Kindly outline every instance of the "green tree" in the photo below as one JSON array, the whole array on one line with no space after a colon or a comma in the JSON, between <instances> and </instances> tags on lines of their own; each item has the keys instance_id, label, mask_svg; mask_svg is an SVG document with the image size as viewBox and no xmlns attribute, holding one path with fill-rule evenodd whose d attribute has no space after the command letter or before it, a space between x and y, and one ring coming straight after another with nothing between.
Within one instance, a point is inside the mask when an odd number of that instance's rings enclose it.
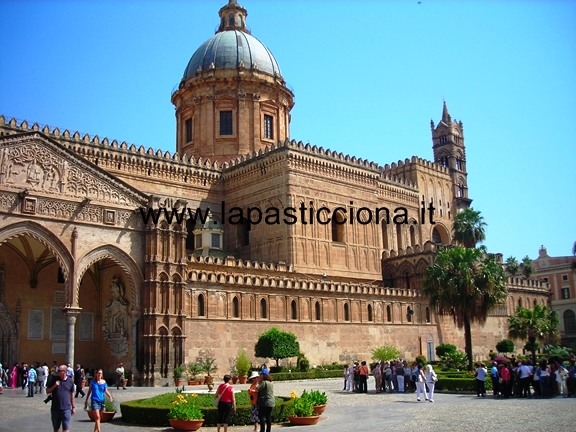
<instances>
[{"instance_id":1,"label":"green tree","mask_svg":"<svg viewBox=\"0 0 576 432\"><path fill-rule=\"evenodd\" d=\"M281 359L298 356L300 352L300 347L295 335L292 333L282 331L277 328L273 327L259 336L259 338L255 346L255 357L270 358L276 360L276 366L279 367L279 359Z\"/></svg>"},{"instance_id":2,"label":"green tree","mask_svg":"<svg viewBox=\"0 0 576 432\"><path fill-rule=\"evenodd\" d=\"M520 266L518 262L515 257L511 256L506 260L506 270L508 274L513 277L519 272L520 268Z\"/></svg>"},{"instance_id":3,"label":"green tree","mask_svg":"<svg viewBox=\"0 0 576 432\"><path fill-rule=\"evenodd\" d=\"M508 339L504 339L502 340L496 344L496 348L499 353L510 353L514 351L514 346L515 348L514 342Z\"/></svg>"},{"instance_id":4,"label":"green tree","mask_svg":"<svg viewBox=\"0 0 576 432\"><path fill-rule=\"evenodd\" d=\"M479 243L483 242L485 239L485 228L487 225L484 221L479 211L476 211L472 208L468 208L461 211L455 215L452 229L454 240L460 243L467 248L474 248Z\"/></svg>"},{"instance_id":5,"label":"green tree","mask_svg":"<svg viewBox=\"0 0 576 432\"><path fill-rule=\"evenodd\" d=\"M399 349L392 345L385 344L377 348L371 350L372 358L373 361L386 361L395 359L399 359L401 353Z\"/></svg>"},{"instance_id":6,"label":"green tree","mask_svg":"<svg viewBox=\"0 0 576 432\"><path fill-rule=\"evenodd\" d=\"M525 256L522 260L522 262L520 266L521 268L522 274L523 274L525 278L530 278L534 271L534 266L533 268L532 260L527 256Z\"/></svg>"},{"instance_id":7,"label":"green tree","mask_svg":"<svg viewBox=\"0 0 576 432\"><path fill-rule=\"evenodd\" d=\"M542 306L537 304L532 309L528 309L520 307L517 308L515 314L508 318L508 336L515 339L527 340L532 353L533 359L536 359L536 353L535 344L537 340L544 341L557 338L559 321L557 313L546 306Z\"/></svg>"},{"instance_id":8,"label":"green tree","mask_svg":"<svg viewBox=\"0 0 576 432\"><path fill-rule=\"evenodd\" d=\"M472 370L472 345L471 324L475 322L482 324L486 321L489 311L506 299L507 292L503 267L496 260L495 256L491 254L486 254L483 249L455 247L448 249L441 248L436 252L434 264L426 268L424 272L424 293L429 299L431 306L435 308L438 314L451 316L458 327L464 329L466 354L468 361L468 369Z\"/></svg>"},{"instance_id":9,"label":"green tree","mask_svg":"<svg viewBox=\"0 0 576 432\"><path fill-rule=\"evenodd\" d=\"M457 347L455 345L451 344L445 344L445 343L437 346L435 350L437 356L442 357L446 355L451 353L455 353L457 351Z\"/></svg>"}]
</instances>

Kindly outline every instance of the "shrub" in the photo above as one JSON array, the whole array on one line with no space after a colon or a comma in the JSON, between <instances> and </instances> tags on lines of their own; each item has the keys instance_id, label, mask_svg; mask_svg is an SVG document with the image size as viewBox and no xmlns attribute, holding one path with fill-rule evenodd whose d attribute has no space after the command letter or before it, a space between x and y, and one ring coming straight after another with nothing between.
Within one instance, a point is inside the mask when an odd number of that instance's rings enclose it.
<instances>
[{"instance_id":1,"label":"shrub","mask_svg":"<svg viewBox=\"0 0 576 432\"><path fill-rule=\"evenodd\" d=\"M307 399L311 401L313 404L313 406L323 405L327 403L327 397L325 393L326 392L321 392L317 390L311 390L308 393L305 389L302 393L301 398Z\"/></svg>"},{"instance_id":2,"label":"shrub","mask_svg":"<svg viewBox=\"0 0 576 432\"><path fill-rule=\"evenodd\" d=\"M237 356L236 360L235 365L238 375L243 376L247 375L250 370L251 364L247 353L245 349L240 349Z\"/></svg>"},{"instance_id":3,"label":"shrub","mask_svg":"<svg viewBox=\"0 0 576 432\"><path fill-rule=\"evenodd\" d=\"M305 353L300 352L297 359L297 369L301 372L308 372L310 365L309 361L304 354Z\"/></svg>"},{"instance_id":4,"label":"shrub","mask_svg":"<svg viewBox=\"0 0 576 432\"><path fill-rule=\"evenodd\" d=\"M437 356L442 357L450 353L453 353L457 351L457 347L455 345L449 344L441 344L436 347L435 351Z\"/></svg>"},{"instance_id":5,"label":"shrub","mask_svg":"<svg viewBox=\"0 0 576 432\"><path fill-rule=\"evenodd\" d=\"M444 370L456 369L458 370L465 369L467 365L467 357L463 352L459 351L451 352L446 354L441 358L440 365L441 369Z\"/></svg>"},{"instance_id":6,"label":"shrub","mask_svg":"<svg viewBox=\"0 0 576 432\"><path fill-rule=\"evenodd\" d=\"M298 397L294 399L293 411L295 415L299 417L309 417L313 415L314 406L312 401L306 398Z\"/></svg>"},{"instance_id":7,"label":"shrub","mask_svg":"<svg viewBox=\"0 0 576 432\"><path fill-rule=\"evenodd\" d=\"M385 344L377 348L371 350L372 358L373 361L386 361L398 358L400 357L400 350L394 346Z\"/></svg>"},{"instance_id":8,"label":"shrub","mask_svg":"<svg viewBox=\"0 0 576 432\"><path fill-rule=\"evenodd\" d=\"M509 353L514 351L514 342L508 339L504 339L502 340L496 344L496 348L499 353Z\"/></svg>"},{"instance_id":9,"label":"shrub","mask_svg":"<svg viewBox=\"0 0 576 432\"><path fill-rule=\"evenodd\" d=\"M423 365L427 364L427 360L426 356L422 355L420 355L416 357L415 361L417 364L421 364Z\"/></svg>"},{"instance_id":10,"label":"shrub","mask_svg":"<svg viewBox=\"0 0 576 432\"><path fill-rule=\"evenodd\" d=\"M203 413L196 405L197 394L193 394L185 396L179 394L174 402L172 407L169 412L167 416L169 419L178 420L199 420L204 418Z\"/></svg>"}]
</instances>

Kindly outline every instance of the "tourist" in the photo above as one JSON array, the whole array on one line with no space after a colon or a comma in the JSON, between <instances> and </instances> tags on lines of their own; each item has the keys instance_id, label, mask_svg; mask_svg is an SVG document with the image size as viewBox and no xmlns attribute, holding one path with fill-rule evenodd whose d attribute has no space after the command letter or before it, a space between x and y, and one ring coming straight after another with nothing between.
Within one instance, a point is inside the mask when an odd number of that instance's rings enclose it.
<instances>
[{"instance_id":1,"label":"tourist","mask_svg":"<svg viewBox=\"0 0 576 432\"><path fill-rule=\"evenodd\" d=\"M377 393L381 392L382 382L382 372L380 363L376 363L375 366L372 371L372 375L374 376L375 382L375 387L376 393Z\"/></svg>"},{"instance_id":2,"label":"tourist","mask_svg":"<svg viewBox=\"0 0 576 432\"><path fill-rule=\"evenodd\" d=\"M549 367L546 360L544 359L540 362L539 366L540 376L539 374L541 393L541 397L548 398L552 397L551 376Z\"/></svg>"},{"instance_id":3,"label":"tourist","mask_svg":"<svg viewBox=\"0 0 576 432\"><path fill-rule=\"evenodd\" d=\"M258 379L259 375L257 371L252 371L251 375L249 376L248 381L250 385L248 392L250 398L251 412L251 419L254 424L254 432L257 432L258 428L259 419L258 402L258 392L257 387L259 383Z\"/></svg>"},{"instance_id":4,"label":"tourist","mask_svg":"<svg viewBox=\"0 0 576 432\"><path fill-rule=\"evenodd\" d=\"M362 393L367 393L367 382L369 371L368 367L367 366L366 361L362 361L359 369L360 385L359 392Z\"/></svg>"},{"instance_id":5,"label":"tourist","mask_svg":"<svg viewBox=\"0 0 576 432\"><path fill-rule=\"evenodd\" d=\"M273 380L268 373L263 370L260 376L260 381L257 387L259 394L258 399L258 403L260 426L260 432L271 432L272 416L272 410L275 405L274 388L271 382Z\"/></svg>"},{"instance_id":6,"label":"tourist","mask_svg":"<svg viewBox=\"0 0 576 432\"><path fill-rule=\"evenodd\" d=\"M560 361L556 361L556 380L558 388L558 397L567 397L567 387L566 382L568 375L568 371Z\"/></svg>"},{"instance_id":7,"label":"tourist","mask_svg":"<svg viewBox=\"0 0 576 432\"><path fill-rule=\"evenodd\" d=\"M236 403L234 389L229 383L232 375L226 374L223 378L224 383L219 386L216 393L215 398L219 398L218 405L217 428L217 432L220 432L222 426L223 428L223 432L227 432L232 412L236 413Z\"/></svg>"},{"instance_id":8,"label":"tourist","mask_svg":"<svg viewBox=\"0 0 576 432\"><path fill-rule=\"evenodd\" d=\"M117 367L115 372L116 374L116 386L118 391L121 385L124 391L125 390L126 390L124 378L125 371L123 365L123 363L118 363L118 367Z\"/></svg>"},{"instance_id":9,"label":"tourist","mask_svg":"<svg viewBox=\"0 0 576 432\"><path fill-rule=\"evenodd\" d=\"M417 368L416 381L415 381L417 396L417 401L421 401L420 396L422 393L425 397L426 402L427 401L429 400L428 395L425 388L426 377L423 370L423 365L418 363Z\"/></svg>"},{"instance_id":10,"label":"tourist","mask_svg":"<svg viewBox=\"0 0 576 432\"><path fill-rule=\"evenodd\" d=\"M343 391L346 391L347 386L348 374L348 369L349 365L347 363L344 367L343 375L344 379L344 382Z\"/></svg>"},{"instance_id":11,"label":"tourist","mask_svg":"<svg viewBox=\"0 0 576 432\"><path fill-rule=\"evenodd\" d=\"M530 384L530 380L532 375L531 366L529 360L527 365L520 362L518 363L518 367L517 371L519 380L519 398L531 398Z\"/></svg>"},{"instance_id":12,"label":"tourist","mask_svg":"<svg viewBox=\"0 0 576 432\"><path fill-rule=\"evenodd\" d=\"M74 385L73 380L67 377L67 365L62 365L57 367L57 378L51 380L50 385L46 390L47 394L52 395L51 418L54 431L59 431L61 426L64 432L68 432L71 419L71 415L75 414L74 391Z\"/></svg>"},{"instance_id":13,"label":"tourist","mask_svg":"<svg viewBox=\"0 0 576 432\"><path fill-rule=\"evenodd\" d=\"M496 361L492 362L491 374L491 378L493 390L493 397L497 398L498 396L499 398L499 383L498 366Z\"/></svg>"},{"instance_id":14,"label":"tourist","mask_svg":"<svg viewBox=\"0 0 576 432\"><path fill-rule=\"evenodd\" d=\"M37 377L37 375L36 371L33 366L32 368L32 362L31 365L29 369L28 370L27 376L28 396L26 397L34 397L35 385Z\"/></svg>"},{"instance_id":15,"label":"tourist","mask_svg":"<svg viewBox=\"0 0 576 432\"><path fill-rule=\"evenodd\" d=\"M94 412L94 422L95 420L94 432L100 432L100 424L102 412L104 411L105 405L105 396L107 396L112 403L113 399L108 390L108 386L103 377L103 373L102 369L97 369L94 379L90 383L84 405L85 409L87 409L88 399L91 398L91 408Z\"/></svg>"},{"instance_id":16,"label":"tourist","mask_svg":"<svg viewBox=\"0 0 576 432\"><path fill-rule=\"evenodd\" d=\"M438 379L436 374L431 363L426 366L425 378L426 376L426 381L425 381L429 391L428 398L429 401L433 403L434 401L433 396L434 398L434 393L435 385Z\"/></svg>"},{"instance_id":17,"label":"tourist","mask_svg":"<svg viewBox=\"0 0 576 432\"><path fill-rule=\"evenodd\" d=\"M499 364L499 371L500 387L501 395L505 398L509 398L510 396L511 385L510 380L510 372L508 368L505 364Z\"/></svg>"},{"instance_id":18,"label":"tourist","mask_svg":"<svg viewBox=\"0 0 576 432\"><path fill-rule=\"evenodd\" d=\"M346 387L345 390L351 392L355 389L353 388L354 382L353 384L354 376L354 364L350 364L352 365L348 366L347 377Z\"/></svg>"},{"instance_id":19,"label":"tourist","mask_svg":"<svg viewBox=\"0 0 576 432\"><path fill-rule=\"evenodd\" d=\"M80 393L82 399L85 395L85 394L83 390L83 382L85 379L84 370L82 369L80 364L76 364L76 369L74 372L74 380L76 388L75 397L76 399Z\"/></svg>"},{"instance_id":20,"label":"tourist","mask_svg":"<svg viewBox=\"0 0 576 432\"><path fill-rule=\"evenodd\" d=\"M403 392L405 391L404 374L404 368L402 364L403 363L398 362L396 365L395 369L396 373L397 385L398 392L404 393Z\"/></svg>"},{"instance_id":21,"label":"tourist","mask_svg":"<svg viewBox=\"0 0 576 432\"><path fill-rule=\"evenodd\" d=\"M10 378L8 387L11 388L15 388L17 387L18 377L18 364L16 361L13 366L10 373Z\"/></svg>"},{"instance_id":22,"label":"tourist","mask_svg":"<svg viewBox=\"0 0 576 432\"><path fill-rule=\"evenodd\" d=\"M481 397L479 396L485 397L486 392L485 385L485 381L487 374L487 370L484 363L480 363L474 374L476 378L476 387L477 397Z\"/></svg>"}]
</instances>

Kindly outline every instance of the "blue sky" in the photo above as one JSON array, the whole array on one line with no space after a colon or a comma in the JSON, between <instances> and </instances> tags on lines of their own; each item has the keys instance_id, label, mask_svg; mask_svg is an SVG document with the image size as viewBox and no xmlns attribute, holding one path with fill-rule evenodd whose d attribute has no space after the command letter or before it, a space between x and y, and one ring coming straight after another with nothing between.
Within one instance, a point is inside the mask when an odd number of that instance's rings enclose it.
<instances>
[{"instance_id":1,"label":"blue sky","mask_svg":"<svg viewBox=\"0 0 576 432\"><path fill-rule=\"evenodd\" d=\"M255 36L272 51L296 97L291 126L291 138L384 164L417 155L432 160L430 120L439 121L444 98L453 117L464 123L470 196L488 224L486 245L491 252L536 258L539 247L545 245L550 255L569 255L576 236L576 2L572 1L388 1L288 1L238 0L248 11L247 23ZM170 97L195 49L213 35L218 23L218 10L227 0L149 1L96 1L0 0L0 114L24 120L174 152L175 146L175 122Z\"/></svg>"}]
</instances>

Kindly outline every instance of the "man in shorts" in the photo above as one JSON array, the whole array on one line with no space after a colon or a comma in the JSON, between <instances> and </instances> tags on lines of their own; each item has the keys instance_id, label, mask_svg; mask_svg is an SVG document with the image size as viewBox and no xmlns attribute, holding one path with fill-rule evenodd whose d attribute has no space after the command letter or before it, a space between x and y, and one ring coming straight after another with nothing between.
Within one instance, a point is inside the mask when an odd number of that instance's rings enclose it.
<instances>
[{"instance_id":1,"label":"man in shorts","mask_svg":"<svg viewBox=\"0 0 576 432\"><path fill-rule=\"evenodd\" d=\"M49 386L46 390L47 393L52 395L51 415L54 432L60 432L61 425L63 432L69 432L69 428L71 417L75 412L74 389L74 384L73 379L69 378L67 374L68 369L66 365L60 365L57 369L57 378L48 384Z\"/></svg>"}]
</instances>

